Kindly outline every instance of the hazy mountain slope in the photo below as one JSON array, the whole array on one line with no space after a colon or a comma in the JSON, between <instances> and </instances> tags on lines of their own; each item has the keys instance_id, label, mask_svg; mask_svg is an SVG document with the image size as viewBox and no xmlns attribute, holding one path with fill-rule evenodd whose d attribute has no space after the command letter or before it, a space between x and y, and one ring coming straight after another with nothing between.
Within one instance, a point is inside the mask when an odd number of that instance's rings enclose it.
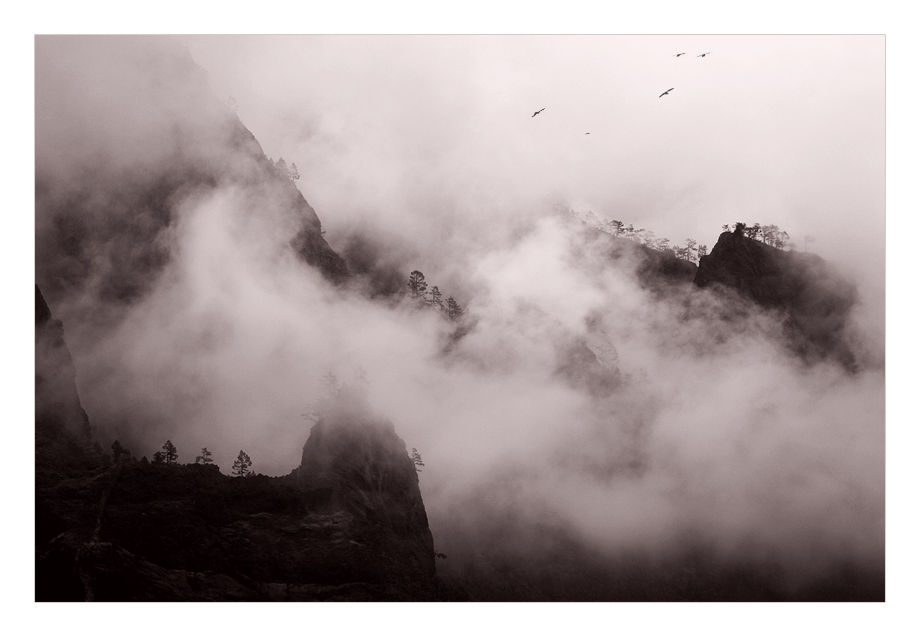
<instances>
[{"instance_id":1,"label":"hazy mountain slope","mask_svg":"<svg viewBox=\"0 0 920 637\"><path fill-rule=\"evenodd\" d=\"M807 362L830 358L853 370L856 364L845 330L850 313L857 299L855 285L845 279L817 255L792 251L787 252L736 233L723 232L710 254L702 258L693 283L698 287L728 289L772 312L782 321L784 333L793 351Z\"/></svg>"},{"instance_id":2,"label":"hazy mountain slope","mask_svg":"<svg viewBox=\"0 0 920 637\"><path fill-rule=\"evenodd\" d=\"M177 228L185 208L219 190L232 193L239 209L224 214L245 213L272 227L276 250L290 249L332 281L341 281L348 275L345 263L325 242L318 217L289 178L264 156L261 146L230 109L211 93L205 72L177 45L159 40L108 38L43 37L36 48L37 144L36 179L36 275L51 302L81 293L99 302L130 303L148 292L171 259Z\"/></svg>"}]
</instances>

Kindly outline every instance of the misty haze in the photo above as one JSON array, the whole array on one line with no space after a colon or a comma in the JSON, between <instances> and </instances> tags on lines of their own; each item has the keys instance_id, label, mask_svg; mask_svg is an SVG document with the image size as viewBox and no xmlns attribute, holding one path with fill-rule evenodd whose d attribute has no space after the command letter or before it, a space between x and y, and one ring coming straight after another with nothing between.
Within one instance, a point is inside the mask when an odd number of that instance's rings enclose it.
<instances>
[{"instance_id":1,"label":"misty haze","mask_svg":"<svg viewBox=\"0 0 920 637\"><path fill-rule=\"evenodd\" d=\"M885 42L883 36L37 36L36 41L36 601L885 601Z\"/></svg>"}]
</instances>

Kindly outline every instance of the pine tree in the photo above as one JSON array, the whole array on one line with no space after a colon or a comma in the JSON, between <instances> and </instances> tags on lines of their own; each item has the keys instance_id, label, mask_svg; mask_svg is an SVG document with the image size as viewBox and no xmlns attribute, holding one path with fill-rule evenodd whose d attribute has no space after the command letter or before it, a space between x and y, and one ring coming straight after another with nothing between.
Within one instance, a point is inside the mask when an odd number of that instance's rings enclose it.
<instances>
[{"instance_id":1,"label":"pine tree","mask_svg":"<svg viewBox=\"0 0 920 637\"><path fill-rule=\"evenodd\" d=\"M163 464L165 459L165 457L162 451L158 451L153 454L153 463L156 464Z\"/></svg>"},{"instance_id":2,"label":"pine tree","mask_svg":"<svg viewBox=\"0 0 920 637\"><path fill-rule=\"evenodd\" d=\"M441 298L441 294L438 287L434 286L431 291L431 298L429 302L430 306L439 310L439 311L443 311L444 307Z\"/></svg>"},{"instance_id":3,"label":"pine tree","mask_svg":"<svg viewBox=\"0 0 920 637\"><path fill-rule=\"evenodd\" d=\"M176 464L177 459L178 458L176 446L168 440L163 444L164 455L164 459L165 463L169 465Z\"/></svg>"},{"instance_id":4,"label":"pine tree","mask_svg":"<svg viewBox=\"0 0 920 637\"><path fill-rule=\"evenodd\" d=\"M665 238L655 240L654 245L652 246L655 250L664 252L662 251L670 250L669 239Z\"/></svg>"},{"instance_id":5,"label":"pine tree","mask_svg":"<svg viewBox=\"0 0 920 637\"><path fill-rule=\"evenodd\" d=\"M407 285L409 288L412 299L423 300L427 290L427 283L424 274L417 270L415 270L410 273L410 277Z\"/></svg>"},{"instance_id":6,"label":"pine tree","mask_svg":"<svg viewBox=\"0 0 920 637\"><path fill-rule=\"evenodd\" d=\"M289 179L293 179L292 175L292 171L287 165L283 158L279 158L275 165L282 175Z\"/></svg>"},{"instance_id":7,"label":"pine tree","mask_svg":"<svg viewBox=\"0 0 920 637\"><path fill-rule=\"evenodd\" d=\"M196 456L195 464L213 464L212 453L204 446L201 451L201 455Z\"/></svg>"},{"instance_id":8,"label":"pine tree","mask_svg":"<svg viewBox=\"0 0 920 637\"><path fill-rule=\"evenodd\" d=\"M252 464L250 457L242 450L240 450L238 457L233 463L232 474L237 477L243 477L250 474L250 468Z\"/></svg>"},{"instance_id":9,"label":"pine tree","mask_svg":"<svg viewBox=\"0 0 920 637\"><path fill-rule=\"evenodd\" d=\"M416 448L412 448L411 459L416 466L416 471L421 473L421 469L417 468L425 466L420 454Z\"/></svg>"},{"instance_id":10,"label":"pine tree","mask_svg":"<svg viewBox=\"0 0 920 637\"><path fill-rule=\"evenodd\" d=\"M707 246L705 244L701 244L697 249L697 257L698 261L700 261L702 257L707 255L708 254L707 250Z\"/></svg>"},{"instance_id":11,"label":"pine tree","mask_svg":"<svg viewBox=\"0 0 920 637\"><path fill-rule=\"evenodd\" d=\"M300 179L301 175L300 175L295 163L292 163L290 170L290 177L292 181L296 181Z\"/></svg>"},{"instance_id":12,"label":"pine tree","mask_svg":"<svg viewBox=\"0 0 920 637\"><path fill-rule=\"evenodd\" d=\"M447 313L449 318L453 320L457 320L462 316L463 312L462 308L457 303L452 296L448 297L447 304Z\"/></svg>"},{"instance_id":13,"label":"pine tree","mask_svg":"<svg viewBox=\"0 0 920 637\"><path fill-rule=\"evenodd\" d=\"M623 222L616 220L612 220L607 223L605 230L610 234L616 237L620 236L622 234L624 226Z\"/></svg>"},{"instance_id":14,"label":"pine tree","mask_svg":"<svg viewBox=\"0 0 920 637\"><path fill-rule=\"evenodd\" d=\"M694 252L697 246L697 242L694 240L689 238L685 240L685 248L679 249L677 252L679 256L690 262L694 261L695 252Z\"/></svg>"}]
</instances>

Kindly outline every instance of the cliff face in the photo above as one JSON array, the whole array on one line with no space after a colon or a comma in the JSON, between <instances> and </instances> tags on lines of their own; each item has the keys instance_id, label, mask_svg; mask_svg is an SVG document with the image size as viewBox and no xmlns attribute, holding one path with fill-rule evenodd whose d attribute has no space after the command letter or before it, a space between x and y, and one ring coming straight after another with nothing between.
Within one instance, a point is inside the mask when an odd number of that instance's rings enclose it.
<instances>
[{"instance_id":1,"label":"cliff face","mask_svg":"<svg viewBox=\"0 0 920 637\"><path fill-rule=\"evenodd\" d=\"M433 581L435 570L433 541L421 496L415 464L409 458L405 444L396 434L392 423L371 411L361 391L349 390L340 395L314 426L304 447L302 463L295 476L300 489L316 494L325 507L348 514L351 531L363 539L378 557L374 561L384 584L397 590L413 581L414 598L428 596L422 583Z\"/></svg>"},{"instance_id":2,"label":"cliff face","mask_svg":"<svg viewBox=\"0 0 920 637\"><path fill-rule=\"evenodd\" d=\"M36 302L35 337L36 359L36 416L37 432L49 436L59 432L64 432L87 443L90 435L88 418L81 405L75 381L76 372L70 352L64 340L63 324L53 317L37 284L35 288Z\"/></svg>"},{"instance_id":3,"label":"cliff face","mask_svg":"<svg viewBox=\"0 0 920 637\"><path fill-rule=\"evenodd\" d=\"M846 339L845 327L852 307L856 301L855 285L844 279L817 255L784 251L743 236L740 232L724 232L710 254L702 258L694 280L695 286L728 289L766 309L777 313L781 318L789 346L807 363L830 358L850 369L855 369L855 359Z\"/></svg>"},{"instance_id":4,"label":"cliff face","mask_svg":"<svg viewBox=\"0 0 920 637\"><path fill-rule=\"evenodd\" d=\"M79 471L94 462L89 451L91 436L89 419L81 404L75 380L76 372L70 352L64 339L64 331L62 323L54 318L38 286L36 287L35 360L35 405L36 483L42 485L58 480L72 471Z\"/></svg>"},{"instance_id":5,"label":"cliff face","mask_svg":"<svg viewBox=\"0 0 920 637\"><path fill-rule=\"evenodd\" d=\"M279 250L291 250L333 282L343 281L348 274L345 263L324 240L319 218L289 177L266 158L259 143L234 113L211 93L206 74L178 45L164 45L161 38L39 38L36 43L36 96L41 106L36 113L36 274L47 299L54 304L78 291L98 303L129 304L148 293L172 257L173 235L185 209L217 192L231 193L235 210L224 211L227 216L241 212L273 229Z\"/></svg>"}]
</instances>

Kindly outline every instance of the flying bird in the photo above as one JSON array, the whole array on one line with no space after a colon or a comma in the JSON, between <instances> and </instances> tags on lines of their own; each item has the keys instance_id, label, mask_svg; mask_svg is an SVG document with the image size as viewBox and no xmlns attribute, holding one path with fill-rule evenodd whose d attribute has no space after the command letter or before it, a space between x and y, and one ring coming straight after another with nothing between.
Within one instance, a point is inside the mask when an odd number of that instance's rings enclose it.
<instances>
[{"instance_id":1,"label":"flying bird","mask_svg":"<svg viewBox=\"0 0 920 637\"><path fill-rule=\"evenodd\" d=\"M680 57L682 55L687 54L684 52L680 53L679 53L674 56L676 57Z\"/></svg>"},{"instance_id":2,"label":"flying bird","mask_svg":"<svg viewBox=\"0 0 920 637\"><path fill-rule=\"evenodd\" d=\"M701 54L696 57L704 57L712 52L707 52L702 54Z\"/></svg>"},{"instance_id":3,"label":"flying bird","mask_svg":"<svg viewBox=\"0 0 920 637\"><path fill-rule=\"evenodd\" d=\"M585 135L589 135L591 133L585 133Z\"/></svg>"},{"instance_id":4,"label":"flying bird","mask_svg":"<svg viewBox=\"0 0 920 637\"><path fill-rule=\"evenodd\" d=\"M545 110L545 107L541 109L533 114L532 117L534 117L538 114Z\"/></svg>"},{"instance_id":5,"label":"flying bird","mask_svg":"<svg viewBox=\"0 0 920 637\"><path fill-rule=\"evenodd\" d=\"M665 95L669 94L670 91L674 90L674 87L671 88L659 95L659 98Z\"/></svg>"}]
</instances>

